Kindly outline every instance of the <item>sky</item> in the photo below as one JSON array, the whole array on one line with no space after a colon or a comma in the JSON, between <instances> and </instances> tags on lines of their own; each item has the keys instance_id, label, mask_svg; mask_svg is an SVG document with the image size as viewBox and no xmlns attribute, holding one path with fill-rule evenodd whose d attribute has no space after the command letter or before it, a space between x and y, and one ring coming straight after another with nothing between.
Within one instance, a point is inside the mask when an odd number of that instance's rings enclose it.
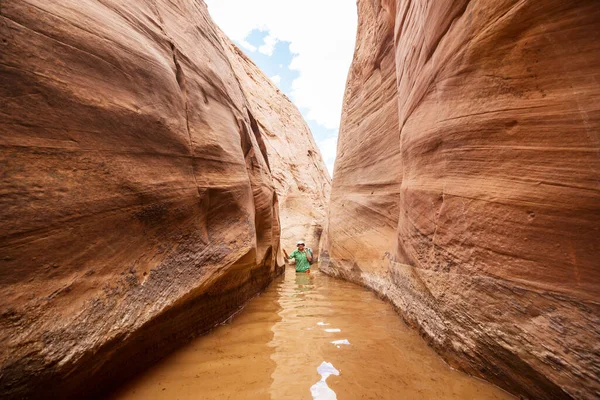
<instances>
[{"instance_id":1,"label":"sky","mask_svg":"<svg viewBox=\"0 0 600 400\"><path fill-rule=\"evenodd\" d=\"M356 32L356 0L205 0L212 18L220 27L296 105L311 129L331 176L333 171L342 104L348 70L353 56Z\"/></svg>"}]
</instances>

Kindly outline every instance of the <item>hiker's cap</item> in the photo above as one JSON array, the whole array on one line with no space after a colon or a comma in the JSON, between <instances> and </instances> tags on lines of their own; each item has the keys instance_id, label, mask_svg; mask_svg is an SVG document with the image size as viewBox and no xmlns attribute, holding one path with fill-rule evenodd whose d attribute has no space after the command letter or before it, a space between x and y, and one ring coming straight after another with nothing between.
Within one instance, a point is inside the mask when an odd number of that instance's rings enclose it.
<instances>
[{"instance_id":1,"label":"hiker's cap","mask_svg":"<svg viewBox=\"0 0 600 400\"><path fill-rule=\"evenodd\" d=\"M304 241L299 241L298 240L297 245L304 245L305 244Z\"/></svg>"}]
</instances>

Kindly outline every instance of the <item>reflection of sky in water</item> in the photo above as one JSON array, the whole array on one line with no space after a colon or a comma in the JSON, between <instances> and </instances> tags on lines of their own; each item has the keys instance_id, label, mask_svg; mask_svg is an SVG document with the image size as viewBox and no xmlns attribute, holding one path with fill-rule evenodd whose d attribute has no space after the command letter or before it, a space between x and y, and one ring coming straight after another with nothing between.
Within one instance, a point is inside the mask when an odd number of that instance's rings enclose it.
<instances>
[{"instance_id":1,"label":"reflection of sky in water","mask_svg":"<svg viewBox=\"0 0 600 400\"><path fill-rule=\"evenodd\" d=\"M310 389L313 399L318 400L336 400L337 398L336 393L332 389L327 386L326 379L331 375L339 375L339 372L331 363L323 361L319 367L317 367L317 371L321 376L321 380L312 386Z\"/></svg>"},{"instance_id":2,"label":"reflection of sky in water","mask_svg":"<svg viewBox=\"0 0 600 400\"><path fill-rule=\"evenodd\" d=\"M322 322L318 322L317 325L320 326L327 326L330 324Z\"/></svg>"},{"instance_id":3,"label":"reflection of sky in water","mask_svg":"<svg viewBox=\"0 0 600 400\"><path fill-rule=\"evenodd\" d=\"M347 339L344 339L340 340L336 340L331 342L332 344L337 345L350 345L350 343Z\"/></svg>"},{"instance_id":4,"label":"reflection of sky in water","mask_svg":"<svg viewBox=\"0 0 600 400\"><path fill-rule=\"evenodd\" d=\"M341 332L341 329L337 328L327 328L329 329L324 329L325 332L334 333Z\"/></svg>"}]
</instances>

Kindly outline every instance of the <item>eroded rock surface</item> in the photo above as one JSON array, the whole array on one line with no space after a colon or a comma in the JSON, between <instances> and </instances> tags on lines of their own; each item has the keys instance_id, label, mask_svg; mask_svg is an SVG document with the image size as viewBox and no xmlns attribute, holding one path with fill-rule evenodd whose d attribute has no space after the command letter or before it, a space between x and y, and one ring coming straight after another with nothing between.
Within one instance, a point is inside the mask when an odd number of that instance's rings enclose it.
<instances>
[{"instance_id":1,"label":"eroded rock surface","mask_svg":"<svg viewBox=\"0 0 600 400\"><path fill-rule=\"evenodd\" d=\"M264 144L264 150L268 158L280 207L281 239L282 246L289 250L294 249L298 240L303 238L316 253L326 217L326 210L331 188L331 181L319 150L307 125L297 108L293 104L238 47L225 38L225 44L229 46L231 63L245 95L249 99L251 112L253 117L252 126L260 135Z\"/></svg>"},{"instance_id":2,"label":"eroded rock surface","mask_svg":"<svg viewBox=\"0 0 600 400\"><path fill-rule=\"evenodd\" d=\"M600 30L600 9L596 1L446 1L359 1L359 28L354 61L348 77L327 229L323 236L321 268L329 273L364 284L390 299L404 316L452 364L491 381L516 394L534 398L594 398L599 393L600 293L600 184L599 180L600 160L600 43L594 37Z\"/></svg>"},{"instance_id":3,"label":"eroded rock surface","mask_svg":"<svg viewBox=\"0 0 600 400\"><path fill-rule=\"evenodd\" d=\"M260 99L246 96L232 67L230 50L201 1L127 1L67 0L61 1L5 0L0 3L0 160L1 170L0 221L0 391L3 397L67 398L96 395L160 357L190 337L210 329L269 283L281 269L275 255L279 252L280 235L277 193L285 197L289 192L274 179L279 160L270 160L262 134L278 135L273 111L265 123L252 103ZM302 129L298 114L290 111L284 116ZM326 193L328 181L324 175L317 193ZM268 87L269 103L279 101ZM272 124L272 128L256 128L257 122ZM290 138L292 127L282 137Z\"/></svg>"}]
</instances>

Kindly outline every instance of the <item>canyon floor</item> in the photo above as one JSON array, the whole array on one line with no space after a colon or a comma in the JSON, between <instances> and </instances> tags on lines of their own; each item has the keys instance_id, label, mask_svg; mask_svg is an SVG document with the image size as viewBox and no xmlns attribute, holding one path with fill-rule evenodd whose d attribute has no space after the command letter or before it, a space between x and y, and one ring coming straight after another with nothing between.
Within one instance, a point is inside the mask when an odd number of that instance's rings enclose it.
<instances>
[{"instance_id":1,"label":"canyon floor","mask_svg":"<svg viewBox=\"0 0 600 400\"><path fill-rule=\"evenodd\" d=\"M275 280L267 290L249 302L238 314L206 335L198 338L138 376L109 398L115 400L154 399L329 399L337 398L352 399L511 399L510 395L492 385L450 368L426 344L415 331L405 325L389 303L382 301L373 293L359 286L327 276L317 270L309 275L296 273L289 266L285 275Z\"/></svg>"}]
</instances>

